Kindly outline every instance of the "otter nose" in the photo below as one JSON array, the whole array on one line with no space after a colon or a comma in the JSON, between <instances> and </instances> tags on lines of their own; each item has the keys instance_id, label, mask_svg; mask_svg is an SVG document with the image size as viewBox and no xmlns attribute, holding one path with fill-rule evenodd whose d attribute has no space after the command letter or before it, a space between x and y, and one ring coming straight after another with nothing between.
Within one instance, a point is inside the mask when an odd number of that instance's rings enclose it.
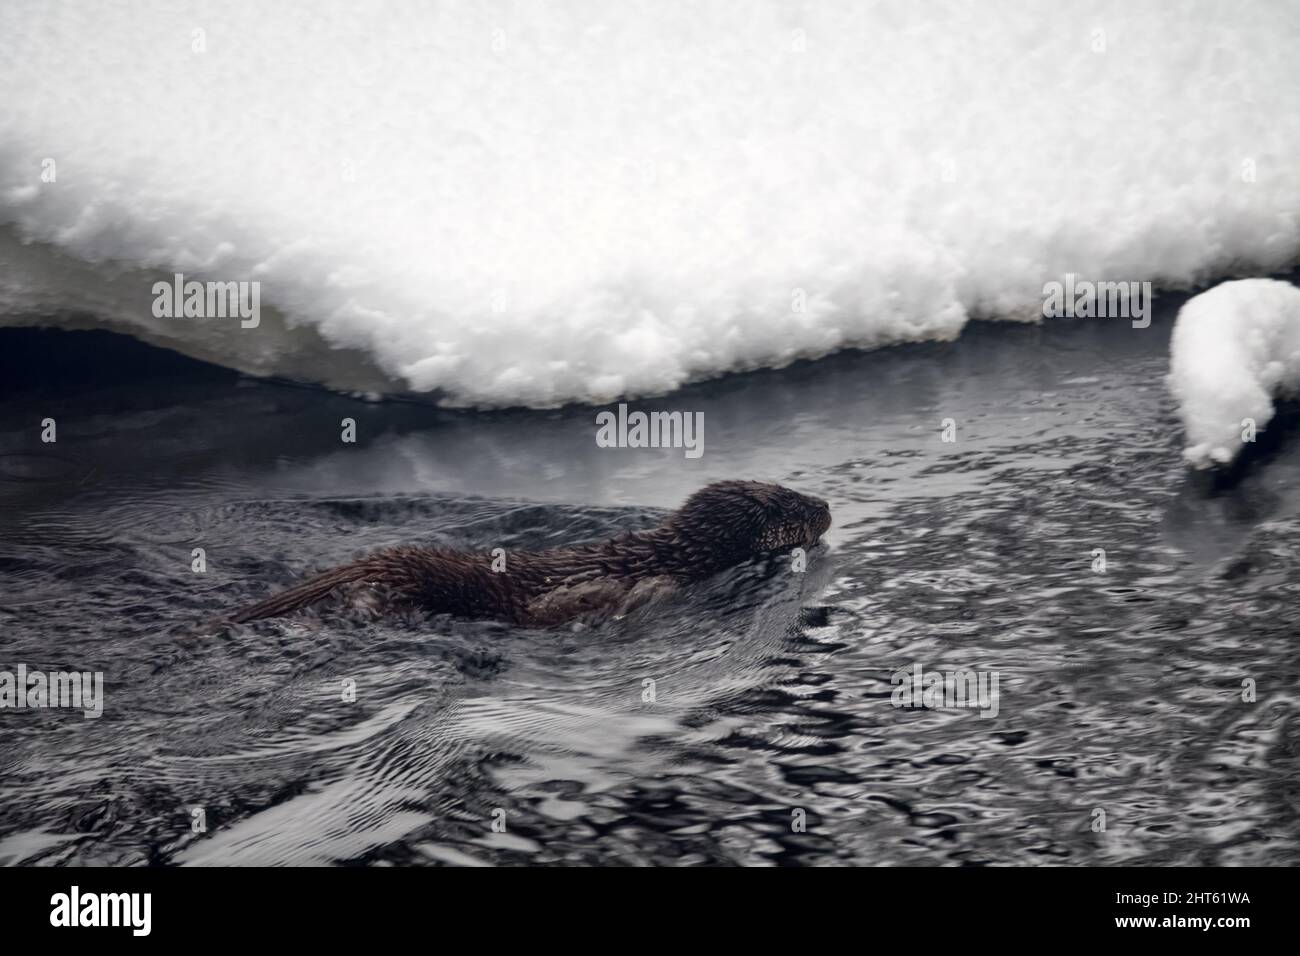
<instances>
[{"instance_id":1,"label":"otter nose","mask_svg":"<svg viewBox=\"0 0 1300 956\"><path fill-rule=\"evenodd\" d=\"M812 499L818 508L818 512L815 521L816 531L818 538L830 528L832 522L830 510L828 503L823 500L818 498Z\"/></svg>"}]
</instances>

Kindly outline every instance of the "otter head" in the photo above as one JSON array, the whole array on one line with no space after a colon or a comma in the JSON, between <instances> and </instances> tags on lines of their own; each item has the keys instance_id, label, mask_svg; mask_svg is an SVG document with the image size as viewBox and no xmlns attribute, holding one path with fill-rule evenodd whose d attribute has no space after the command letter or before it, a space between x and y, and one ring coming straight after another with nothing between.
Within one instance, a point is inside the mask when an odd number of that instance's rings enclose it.
<instances>
[{"instance_id":1,"label":"otter head","mask_svg":"<svg viewBox=\"0 0 1300 956\"><path fill-rule=\"evenodd\" d=\"M680 548L686 567L695 572L710 573L744 562L759 554L799 547L812 547L832 523L826 501L801 494L777 484L748 481L725 481L709 485L694 494L669 518L667 525L673 536L674 548Z\"/></svg>"}]
</instances>

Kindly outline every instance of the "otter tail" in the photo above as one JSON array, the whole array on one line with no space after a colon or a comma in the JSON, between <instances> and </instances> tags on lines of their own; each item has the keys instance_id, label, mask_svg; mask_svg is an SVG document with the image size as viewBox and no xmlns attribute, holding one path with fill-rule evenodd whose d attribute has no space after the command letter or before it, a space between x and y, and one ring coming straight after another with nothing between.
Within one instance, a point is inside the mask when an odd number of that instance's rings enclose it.
<instances>
[{"instance_id":1,"label":"otter tail","mask_svg":"<svg viewBox=\"0 0 1300 956\"><path fill-rule=\"evenodd\" d=\"M363 579L370 573L370 568L362 564L340 567L311 578L245 609L229 619L232 623L244 623L255 620L282 615L319 601L339 586Z\"/></svg>"}]
</instances>

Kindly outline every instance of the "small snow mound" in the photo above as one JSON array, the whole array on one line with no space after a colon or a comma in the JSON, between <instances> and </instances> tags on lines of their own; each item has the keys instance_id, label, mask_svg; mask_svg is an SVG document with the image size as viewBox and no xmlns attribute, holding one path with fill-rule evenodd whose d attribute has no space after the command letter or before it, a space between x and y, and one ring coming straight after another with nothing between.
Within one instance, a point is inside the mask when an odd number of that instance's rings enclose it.
<instances>
[{"instance_id":1,"label":"small snow mound","mask_svg":"<svg viewBox=\"0 0 1300 956\"><path fill-rule=\"evenodd\" d=\"M1173 333L1168 385L1179 405L1187 441L1183 456L1197 468L1232 462L1253 430L1263 430L1274 415L1273 397L1300 393L1300 289L1286 282L1268 279L1248 279L1223 283L1189 300L1180 310Z\"/></svg>"}]
</instances>

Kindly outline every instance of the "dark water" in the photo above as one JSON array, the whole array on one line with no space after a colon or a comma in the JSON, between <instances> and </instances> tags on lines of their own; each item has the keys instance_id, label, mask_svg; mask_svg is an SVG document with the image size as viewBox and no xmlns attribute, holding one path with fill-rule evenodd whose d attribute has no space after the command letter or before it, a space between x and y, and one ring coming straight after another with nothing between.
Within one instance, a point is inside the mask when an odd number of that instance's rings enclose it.
<instances>
[{"instance_id":1,"label":"dark water","mask_svg":"<svg viewBox=\"0 0 1300 956\"><path fill-rule=\"evenodd\" d=\"M1179 460L1180 432L1164 387L1172 297L1149 330L1107 321L973 327L960 342L855 354L699 386L644 406L705 412L705 454L596 448L592 409L476 414L370 402L245 380L101 334L5 333L0 459L0 668L103 670L106 712L0 711L0 861L34 863L1295 864L1300 857L1299 580L1300 430L1220 488L1190 479ZM534 631L415 615L382 623L342 608L218 631L195 626L314 570L396 541L510 549L570 543L651 524L699 485L723 476L776 480L830 501L836 523L801 575L784 559L755 562L673 601L591 629ZM975 669L999 673L1000 712L892 707L890 674L919 662L928 670ZM39 442L42 418L57 419L58 444ZM341 418L357 419L358 443L340 442ZM191 572L191 549L206 550L207 573ZM957 442L940 441L942 419L955 419ZM203 808L208 832L192 832L193 808ZM1257 701L1242 701L1242 680L1255 681Z\"/></svg>"}]
</instances>

